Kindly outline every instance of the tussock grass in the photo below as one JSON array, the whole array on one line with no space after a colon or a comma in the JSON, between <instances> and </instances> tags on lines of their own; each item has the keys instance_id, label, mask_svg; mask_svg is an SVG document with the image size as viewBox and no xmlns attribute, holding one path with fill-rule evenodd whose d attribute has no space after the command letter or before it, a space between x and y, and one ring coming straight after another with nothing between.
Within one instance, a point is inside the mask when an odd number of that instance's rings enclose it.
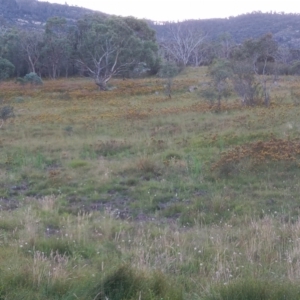
<instances>
[{"instance_id":1,"label":"tussock grass","mask_svg":"<svg viewBox=\"0 0 300 300\"><path fill-rule=\"evenodd\" d=\"M42 292L47 285L46 299L53 299L57 296L67 300L70 292L86 299L101 299L105 297L113 299L138 299L140 292L145 299L182 299L198 295L200 300L210 291L208 299L229 299L235 293L238 300L251 295L260 295L258 299L282 299L277 295L283 295L290 291L288 295L298 295L299 267L298 259L300 246L298 239L300 225L299 221L293 223L278 220L276 217L266 216L261 219L249 218L244 219L234 218L227 222L212 226L198 225L183 227L176 223L162 224L142 220L138 222L133 222L115 219L113 211L102 213L96 212L88 214L68 215L60 211L60 198L46 197L40 200L28 199L30 204L9 213L13 219L17 217L22 226L1 228L0 240L1 244L1 278L2 294L12 298L12 291L18 290L21 296L24 290ZM59 226L52 228L47 221L50 217L55 220L59 216Z\"/></svg>"}]
</instances>

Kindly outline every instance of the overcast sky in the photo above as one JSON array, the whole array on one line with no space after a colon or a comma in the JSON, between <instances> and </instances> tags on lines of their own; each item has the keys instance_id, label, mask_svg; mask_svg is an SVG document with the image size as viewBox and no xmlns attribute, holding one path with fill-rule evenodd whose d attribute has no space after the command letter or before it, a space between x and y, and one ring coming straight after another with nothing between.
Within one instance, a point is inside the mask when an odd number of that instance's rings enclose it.
<instances>
[{"instance_id":1,"label":"overcast sky","mask_svg":"<svg viewBox=\"0 0 300 300\"><path fill-rule=\"evenodd\" d=\"M110 14L125 16L133 16L139 18L145 18L157 21L174 21L188 19L190 19L224 18L254 11L270 12L271 11L291 13L300 13L300 3L297 4L298 0L271 0L245 0L247 1L239 0L47 0L47 2L74 5L104 12Z\"/></svg>"}]
</instances>

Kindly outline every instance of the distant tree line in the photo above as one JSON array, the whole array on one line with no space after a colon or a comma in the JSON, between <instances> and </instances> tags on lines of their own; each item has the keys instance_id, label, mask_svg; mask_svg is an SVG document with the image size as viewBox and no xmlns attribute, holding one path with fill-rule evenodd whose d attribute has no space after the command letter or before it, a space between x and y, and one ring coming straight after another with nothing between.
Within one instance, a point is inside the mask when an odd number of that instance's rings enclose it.
<instances>
[{"instance_id":1,"label":"distant tree line","mask_svg":"<svg viewBox=\"0 0 300 300\"><path fill-rule=\"evenodd\" d=\"M2 79L10 76L21 77L29 73L35 73L42 77L53 78L75 76L91 76L100 89L106 89L106 83L113 76L139 76L144 73L157 73L159 64L158 48L154 30L150 29L146 22L130 17L125 18L117 17L102 17L97 14L84 17L80 19L74 24L68 24L65 18L54 17L47 20L44 30L24 30L13 28L0 27L0 64L2 64Z\"/></svg>"},{"instance_id":2,"label":"distant tree line","mask_svg":"<svg viewBox=\"0 0 300 300\"><path fill-rule=\"evenodd\" d=\"M10 77L22 78L27 74L31 74L28 78L35 78L32 74L36 74L42 78L53 78L76 76L91 76L100 90L106 90L108 81L114 76L124 77L135 77L154 74L163 74L170 79L176 74L174 64L179 70L187 66L215 65L216 61L230 62L231 68L237 79L235 85L241 88L250 77L246 78L246 71L248 67L248 74L265 76L269 74L288 75L300 74L300 48L291 47L287 44L278 43L272 34L263 35L257 38L246 39L243 43L236 43L230 33L223 33L214 39L195 21L189 21L178 23L164 23L162 32L158 33L151 29L148 22L131 17L109 17L97 14L85 15L74 23L68 23L66 19L61 17L50 17L42 30L27 30L0 26L0 80ZM267 83L261 82L260 86L264 89L267 103ZM243 97L247 103L252 101L248 91ZM171 79L167 82L171 87ZM220 65L227 66L227 62ZM267 77L261 76L265 81ZM254 13L254 17L260 14Z\"/></svg>"},{"instance_id":3,"label":"distant tree line","mask_svg":"<svg viewBox=\"0 0 300 300\"><path fill-rule=\"evenodd\" d=\"M204 32L200 31L197 26L191 26L185 22L181 23L171 23L165 24L165 35L160 37L159 43L162 56L171 63L174 62L180 67L205 65L209 66L209 73L212 80L209 87L203 92L203 96L212 102L217 101L218 111L221 106L221 99L229 96L233 90L241 97L241 102L245 105L255 105L262 102L267 107L270 102L271 89L276 83L279 75L300 75L300 53L299 49L292 49L287 46L280 44L276 41L271 33L264 34L258 38L254 38L246 39L243 43L239 44L235 43L232 37L228 33L224 33L215 40L209 40Z\"/></svg>"},{"instance_id":4,"label":"distant tree line","mask_svg":"<svg viewBox=\"0 0 300 300\"><path fill-rule=\"evenodd\" d=\"M241 43L246 39L251 38L258 38L266 33L272 33L277 42L288 44L291 48L294 45L299 43L300 34L299 30L300 22L300 14L282 13L278 13L274 12L264 13L257 11L245 14L227 18L211 19L187 20L180 23L182 23L190 27L197 27L208 33L208 35L212 40L216 40L221 35L225 32L228 32L236 43ZM158 39L165 36L169 22L157 22L149 21L150 26L157 32Z\"/></svg>"},{"instance_id":5,"label":"distant tree line","mask_svg":"<svg viewBox=\"0 0 300 300\"><path fill-rule=\"evenodd\" d=\"M219 59L234 59L237 49L242 49L244 44L256 41L267 35L271 39L273 44L276 45L276 51L272 51L272 58L276 63L276 72L280 75L289 75L300 74L299 64L300 62L300 47L291 47L287 44L283 44L278 42L271 33L265 33L257 38L244 39L243 43L236 43L231 35L227 32L220 35L215 39L211 39L207 33L193 23L184 22L180 23L168 23L164 24L164 33L158 36L158 42L160 46L161 55L168 60L175 61L178 66L192 66L211 65L214 60Z\"/></svg>"}]
</instances>

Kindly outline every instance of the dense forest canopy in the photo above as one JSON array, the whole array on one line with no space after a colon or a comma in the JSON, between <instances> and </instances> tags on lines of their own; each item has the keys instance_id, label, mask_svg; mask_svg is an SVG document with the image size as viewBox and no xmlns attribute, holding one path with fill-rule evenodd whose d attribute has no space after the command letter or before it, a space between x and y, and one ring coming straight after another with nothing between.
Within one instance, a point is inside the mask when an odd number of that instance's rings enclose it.
<instances>
[{"instance_id":1,"label":"dense forest canopy","mask_svg":"<svg viewBox=\"0 0 300 300\"><path fill-rule=\"evenodd\" d=\"M0 26L0 57L7 68L0 70L0 74L5 71L2 78L6 78L10 75L17 77L19 82L25 82L20 78L29 73L34 73L42 77L54 78L73 76L91 76L100 89L105 90L107 82L114 76L137 76L144 72L156 73L159 64L158 51L154 30L150 28L145 21L129 17L124 18L118 17L104 17L98 14L89 14L72 23L61 17L53 17L48 19L44 27L40 30L30 30L16 27L8 28L4 26ZM12 64L11 72L6 71Z\"/></svg>"}]
</instances>

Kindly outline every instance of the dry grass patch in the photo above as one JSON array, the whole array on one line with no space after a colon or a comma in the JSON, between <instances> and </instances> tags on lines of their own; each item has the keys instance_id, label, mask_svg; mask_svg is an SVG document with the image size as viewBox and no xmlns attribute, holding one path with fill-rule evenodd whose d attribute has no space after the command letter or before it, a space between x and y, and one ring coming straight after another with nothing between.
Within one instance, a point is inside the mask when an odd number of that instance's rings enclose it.
<instances>
[{"instance_id":1,"label":"dry grass patch","mask_svg":"<svg viewBox=\"0 0 300 300\"><path fill-rule=\"evenodd\" d=\"M243 160L247 158L252 160L253 166L271 161L280 161L293 162L298 165L297 161L300 154L300 143L299 139L288 140L276 139L275 138L270 141L260 141L235 147L235 148L222 155L219 161L215 163L212 167L213 170L223 168L223 169L227 167L225 166L236 165Z\"/></svg>"}]
</instances>

